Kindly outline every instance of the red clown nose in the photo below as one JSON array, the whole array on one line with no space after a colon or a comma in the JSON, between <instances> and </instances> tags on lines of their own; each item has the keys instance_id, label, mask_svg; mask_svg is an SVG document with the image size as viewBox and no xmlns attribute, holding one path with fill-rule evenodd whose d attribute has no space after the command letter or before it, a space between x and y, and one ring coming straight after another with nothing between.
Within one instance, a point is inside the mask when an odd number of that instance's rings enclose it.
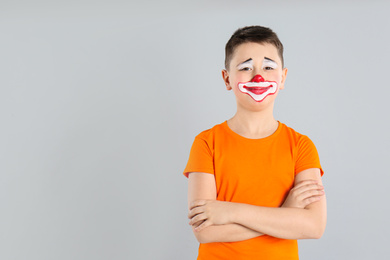
<instances>
[{"instance_id":1,"label":"red clown nose","mask_svg":"<svg viewBox=\"0 0 390 260\"><path fill-rule=\"evenodd\" d=\"M255 75L251 81L252 82L264 82L264 78L260 75L258 74L256 75Z\"/></svg>"}]
</instances>

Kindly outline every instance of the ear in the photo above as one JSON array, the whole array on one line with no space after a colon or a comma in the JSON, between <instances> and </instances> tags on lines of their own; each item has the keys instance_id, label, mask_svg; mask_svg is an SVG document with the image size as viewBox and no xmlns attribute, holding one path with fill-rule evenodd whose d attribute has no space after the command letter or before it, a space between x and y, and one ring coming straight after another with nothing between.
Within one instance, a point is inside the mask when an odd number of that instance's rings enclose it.
<instances>
[{"instance_id":1,"label":"ear","mask_svg":"<svg viewBox=\"0 0 390 260\"><path fill-rule=\"evenodd\" d=\"M282 71L282 79L280 84L279 89L284 89L284 86L287 75L288 69L286 68L285 67Z\"/></svg>"},{"instance_id":2,"label":"ear","mask_svg":"<svg viewBox=\"0 0 390 260\"><path fill-rule=\"evenodd\" d=\"M223 69L222 71L222 75L224 82L226 86L226 88L228 91L232 89L231 85L230 84L230 80L228 72L226 69Z\"/></svg>"}]
</instances>

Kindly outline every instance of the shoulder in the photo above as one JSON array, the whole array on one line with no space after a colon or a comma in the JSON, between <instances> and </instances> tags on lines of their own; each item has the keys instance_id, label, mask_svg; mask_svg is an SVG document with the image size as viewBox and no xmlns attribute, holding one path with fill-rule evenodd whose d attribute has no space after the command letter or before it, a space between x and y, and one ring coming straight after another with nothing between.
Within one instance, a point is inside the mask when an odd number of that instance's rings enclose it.
<instances>
[{"instance_id":1,"label":"shoulder","mask_svg":"<svg viewBox=\"0 0 390 260\"><path fill-rule=\"evenodd\" d=\"M295 174L300 173L301 171L313 168L319 168L321 175L323 175L323 171L320 162L318 153L316 147L311 139L306 135L300 133L296 131L292 128L284 125L284 132L290 141L292 147L293 157L295 161Z\"/></svg>"},{"instance_id":2,"label":"shoulder","mask_svg":"<svg viewBox=\"0 0 390 260\"><path fill-rule=\"evenodd\" d=\"M211 128L203 131L196 136L195 139L201 139L206 141L214 139L216 135L221 135L223 132L225 122L218 124Z\"/></svg>"},{"instance_id":3,"label":"shoulder","mask_svg":"<svg viewBox=\"0 0 390 260\"><path fill-rule=\"evenodd\" d=\"M301 133L286 125L282 123L280 123L281 125L281 132L290 139L290 141L296 144L297 145L303 143L312 142L308 136Z\"/></svg>"},{"instance_id":4,"label":"shoulder","mask_svg":"<svg viewBox=\"0 0 390 260\"><path fill-rule=\"evenodd\" d=\"M226 139L224 138L226 134L226 130L224 124L226 123L220 123L222 124L218 124L211 128L203 131L196 136L193 145L207 147L207 148L210 152L210 154L213 154L216 146L222 142L220 141Z\"/></svg>"}]
</instances>

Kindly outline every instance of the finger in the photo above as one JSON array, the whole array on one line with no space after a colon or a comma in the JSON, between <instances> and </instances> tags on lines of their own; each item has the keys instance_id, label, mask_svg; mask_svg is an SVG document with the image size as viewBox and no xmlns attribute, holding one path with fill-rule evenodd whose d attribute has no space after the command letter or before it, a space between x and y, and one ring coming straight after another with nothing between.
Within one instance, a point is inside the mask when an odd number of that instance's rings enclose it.
<instances>
[{"instance_id":1,"label":"finger","mask_svg":"<svg viewBox=\"0 0 390 260\"><path fill-rule=\"evenodd\" d=\"M190 210L194 209L193 208L205 205L206 201L207 200L197 200L193 201L190 205Z\"/></svg>"},{"instance_id":2,"label":"finger","mask_svg":"<svg viewBox=\"0 0 390 260\"><path fill-rule=\"evenodd\" d=\"M318 185L318 182L314 181L303 181L299 183L290 190L293 192L297 190L301 190L301 189L311 185Z\"/></svg>"},{"instance_id":3,"label":"finger","mask_svg":"<svg viewBox=\"0 0 390 260\"><path fill-rule=\"evenodd\" d=\"M321 185L317 184L306 184L304 185L293 189L293 192L297 195L299 195L305 192L311 191L315 190L315 191L319 190L323 190L325 188Z\"/></svg>"},{"instance_id":4,"label":"finger","mask_svg":"<svg viewBox=\"0 0 390 260\"><path fill-rule=\"evenodd\" d=\"M207 227L212 225L211 221L207 220L205 221L200 225L195 228L195 231L199 232L206 228L207 228Z\"/></svg>"},{"instance_id":5,"label":"finger","mask_svg":"<svg viewBox=\"0 0 390 260\"><path fill-rule=\"evenodd\" d=\"M203 220L198 222L197 222L192 225L192 226L194 229L203 223L205 220Z\"/></svg>"},{"instance_id":6,"label":"finger","mask_svg":"<svg viewBox=\"0 0 390 260\"><path fill-rule=\"evenodd\" d=\"M300 198L304 206L305 207L310 204L321 199L325 194L325 192L323 191L318 191L316 192L306 193L305 196L303 196Z\"/></svg>"},{"instance_id":7,"label":"finger","mask_svg":"<svg viewBox=\"0 0 390 260\"><path fill-rule=\"evenodd\" d=\"M194 216L203 212L203 210L204 212L203 207L199 206L197 207L196 207L190 210L188 214L188 218L190 219L194 217Z\"/></svg>"},{"instance_id":8,"label":"finger","mask_svg":"<svg viewBox=\"0 0 390 260\"><path fill-rule=\"evenodd\" d=\"M318 184L318 181L313 179L309 179L311 180L306 180L298 182L294 187L295 188L299 188L306 185L314 184Z\"/></svg>"},{"instance_id":9,"label":"finger","mask_svg":"<svg viewBox=\"0 0 390 260\"><path fill-rule=\"evenodd\" d=\"M305 207L315 202L319 201L322 197L323 196L314 196L309 198L308 198L303 201L304 207Z\"/></svg>"},{"instance_id":10,"label":"finger","mask_svg":"<svg viewBox=\"0 0 390 260\"><path fill-rule=\"evenodd\" d=\"M200 221L206 220L207 218L208 217L204 214L199 214L197 215L192 218L191 219L189 222L190 225L192 225Z\"/></svg>"},{"instance_id":11,"label":"finger","mask_svg":"<svg viewBox=\"0 0 390 260\"><path fill-rule=\"evenodd\" d=\"M297 196L299 200L300 199L302 200L315 196L321 196L325 194L324 190L316 189L309 189L311 190L307 190L301 193Z\"/></svg>"}]
</instances>

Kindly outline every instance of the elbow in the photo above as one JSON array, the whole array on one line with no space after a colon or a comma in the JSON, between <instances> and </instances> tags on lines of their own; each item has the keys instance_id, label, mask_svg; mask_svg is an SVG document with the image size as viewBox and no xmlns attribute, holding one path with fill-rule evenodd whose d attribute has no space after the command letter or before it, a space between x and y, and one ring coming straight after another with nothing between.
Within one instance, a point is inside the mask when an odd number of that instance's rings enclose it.
<instances>
[{"instance_id":1,"label":"elbow","mask_svg":"<svg viewBox=\"0 0 390 260\"><path fill-rule=\"evenodd\" d=\"M316 221L310 225L310 227L305 238L308 239L320 239L323 235L325 231L326 223L325 219L320 221Z\"/></svg>"},{"instance_id":2,"label":"elbow","mask_svg":"<svg viewBox=\"0 0 390 260\"><path fill-rule=\"evenodd\" d=\"M214 241L210 241L209 236L206 235L204 231L206 230L200 231L195 231L193 228L193 232L196 238L199 243L210 243Z\"/></svg>"},{"instance_id":3,"label":"elbow","mask_svg":"<svg viewBox=\"0 0 390 260\"><path fill-rule=\"evenodd\" d=\"M324 233L325 229L323 228L315 228L317 229L313 230L308 238L311 239L320 239Z\"/></svg>"},{"instance_id":4,"label":"elbow","mask_svg":"<svg viewBox=\"0 0 390 260\"><path fill-rule=\"evenodd\" d=\"M201 233L202 232L198 232L194 231L194 234L196 238L199 243L207 243L206 239L205 238Z\"/></svg>"},{"instance_id":5,"label":"elbow","mask_svg":"<svg viewBox=\"0 0 390 260\"><path fill-rule=\"evenodd\" d=\"M207 227L201 231L195 231L193 227L192 230L192 231L194 234L199 243L203 244L217 242L221 242L216 240L218 239L214 236L212 234L211 230L208 229L211 227Z\"/></svg>"}]
</instances>

